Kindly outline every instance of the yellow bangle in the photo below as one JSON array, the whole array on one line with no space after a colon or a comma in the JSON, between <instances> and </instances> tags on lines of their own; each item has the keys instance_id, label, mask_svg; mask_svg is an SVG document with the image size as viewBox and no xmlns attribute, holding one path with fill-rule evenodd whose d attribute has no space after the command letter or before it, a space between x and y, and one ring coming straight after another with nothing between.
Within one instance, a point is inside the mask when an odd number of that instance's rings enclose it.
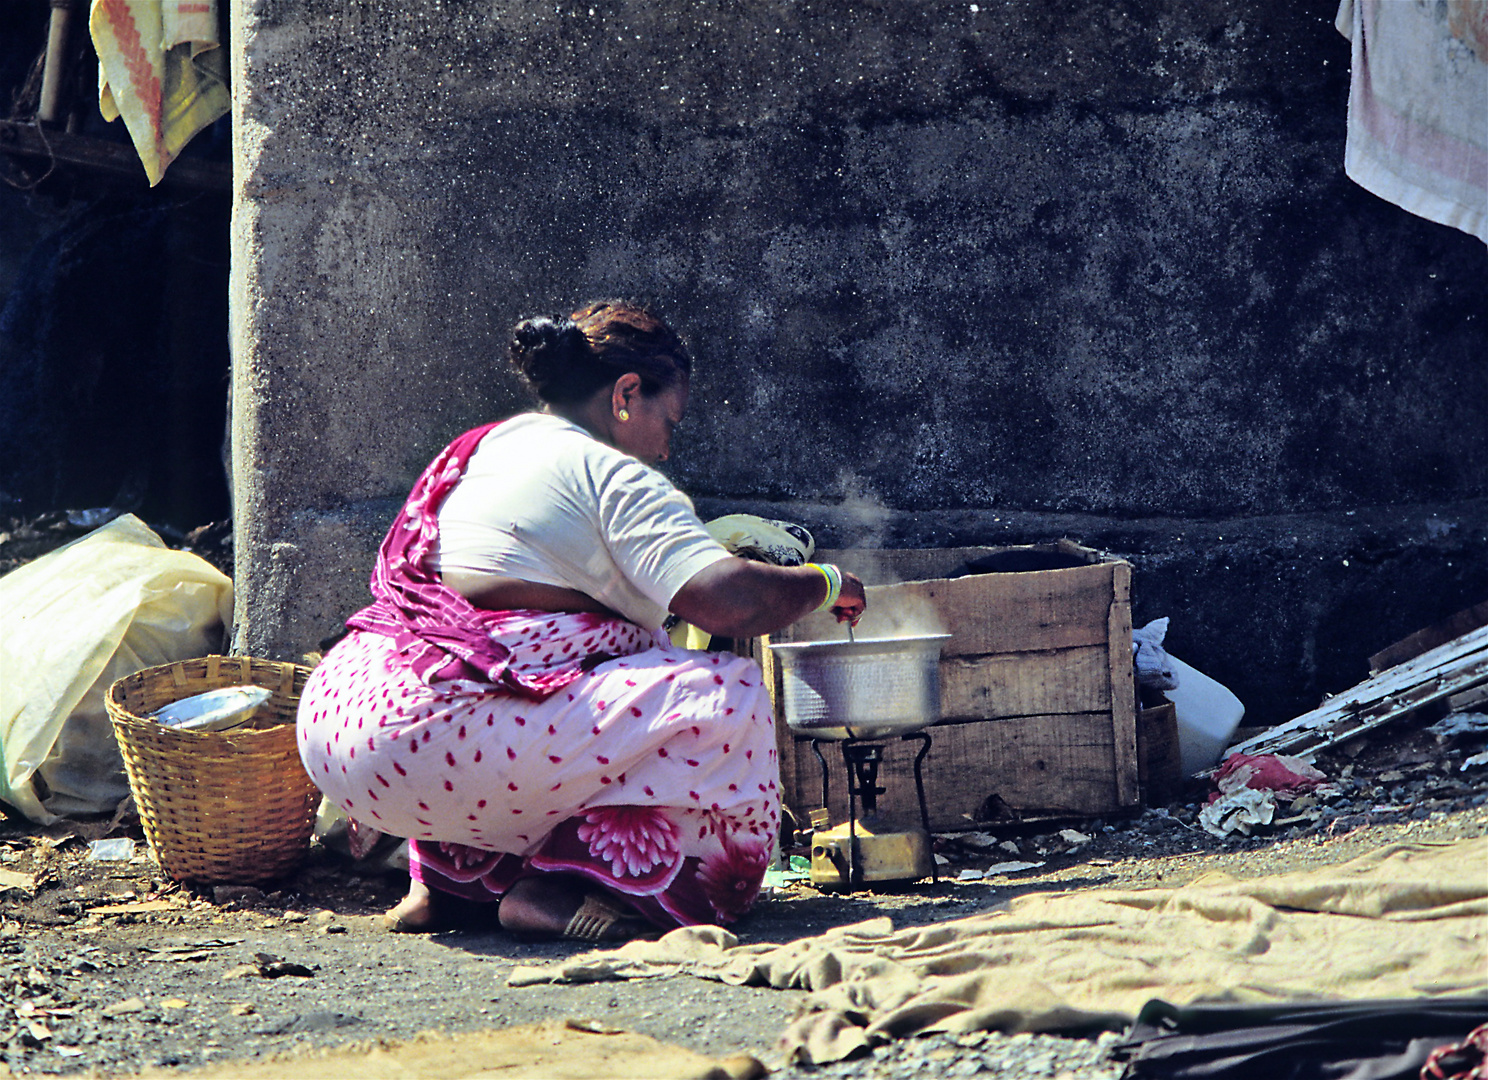
<instances>
[{"instance_id":1,"label":"yellow bangle","mask_svg":"<svg viewBox=\"0 0 1488 1080\"><path fill-rule=\"evenodd\" d=\"M826 564L808 563L807 565L821 572L826 580L828 588L826 596L819 606L814 610L818 612L832 607L840 597L842 586L842 578L840 569L832 564Z\"/></svg>"}]
</instances>

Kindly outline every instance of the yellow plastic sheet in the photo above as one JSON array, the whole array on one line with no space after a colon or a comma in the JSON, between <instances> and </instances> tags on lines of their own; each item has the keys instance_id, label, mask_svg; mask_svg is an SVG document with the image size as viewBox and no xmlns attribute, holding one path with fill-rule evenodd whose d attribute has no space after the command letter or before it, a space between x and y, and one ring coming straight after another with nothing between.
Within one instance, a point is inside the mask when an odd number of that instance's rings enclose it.
<instances>
[{"instance_id":1,"label":"yellow plastic sheet","mask_svg":"<svg viewBox=\"0 0 1488 1080\"><path fill-rule=\"evenodd\" d=\"M215 652L233 611L231 579L196 555L169 549L140 519L127 514L77 540L0 578L0 798L33 820L48 825L59 817L110 811L129 793L121 759L103 703L112 681L143 668ZM37 795L36 775L45 782L46 796Z\"/></svg>"}]
</instances>

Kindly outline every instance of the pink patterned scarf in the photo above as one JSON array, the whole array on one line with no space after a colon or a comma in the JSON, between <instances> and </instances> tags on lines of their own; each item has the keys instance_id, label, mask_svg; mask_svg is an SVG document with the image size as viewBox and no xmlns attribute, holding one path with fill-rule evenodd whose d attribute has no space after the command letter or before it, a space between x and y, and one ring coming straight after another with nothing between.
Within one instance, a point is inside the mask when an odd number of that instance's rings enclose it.
<instances>
[{"instance_id":1,"label":"pink patterned scarf","mask_svg":"<svg viewBox=\"0 0 1488 1080\"><path fill-rule=\"evenodd\" d=\"M616 622L630 631L646 633L624 619L585 613L491 611L477 607L443 583L427 562L438 540L437 510L460 479L479 442L498 424L493 423L470 430L451 442L422 473L382 544L369 586L376 601L346 620L349 628L379 633L391 639L412 670L425 683L461 678L486 680L513 693L537 700L548 697L611 655L587 653L573 646L580 636Z\"/></svg>"}]
</instances>

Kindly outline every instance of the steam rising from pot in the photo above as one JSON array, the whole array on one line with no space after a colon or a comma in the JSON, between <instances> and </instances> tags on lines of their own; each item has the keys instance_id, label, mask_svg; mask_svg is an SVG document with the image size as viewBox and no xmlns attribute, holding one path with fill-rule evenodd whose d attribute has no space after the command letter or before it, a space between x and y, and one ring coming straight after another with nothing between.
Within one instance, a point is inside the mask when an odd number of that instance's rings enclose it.
<instances>
[{"instance_id":1,"label":"steam rising from pot","mask_svg":"<svg viewBox=\"0 0 1488 1080\"><path fill-rule=\"evenodd\" d=\"M932 603L924 597L902 590L892 589L870 596L868 606L856 629L857 640L915 637L947 633L945 624Z\"/></svg>"}]
</instances>

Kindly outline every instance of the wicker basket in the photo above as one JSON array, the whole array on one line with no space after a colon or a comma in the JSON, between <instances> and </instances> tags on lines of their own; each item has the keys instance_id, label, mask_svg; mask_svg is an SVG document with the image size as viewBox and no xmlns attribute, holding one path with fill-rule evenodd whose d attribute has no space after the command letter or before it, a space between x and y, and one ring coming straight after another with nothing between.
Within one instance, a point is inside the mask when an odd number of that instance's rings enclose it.
<instances>
[{"instance_id":1,"label":"wicker basket","mask_svg":"<svg viewBox=\"0 0 1488 1080\"><path fill-rule=\"evenodd\" d=\"M311 670L304 666L244 657L209 656L142 670L113 682L105 701L146 837L164 872L174 880L206 884L251 884L282 877L297 867L307 853L320 796L298 756L294 720L299 697ZM225 732L202 732L173 730L145 717L169 703L213 689L251 683L274 691L247 726Z\"/></svg>"}]
</instances>

